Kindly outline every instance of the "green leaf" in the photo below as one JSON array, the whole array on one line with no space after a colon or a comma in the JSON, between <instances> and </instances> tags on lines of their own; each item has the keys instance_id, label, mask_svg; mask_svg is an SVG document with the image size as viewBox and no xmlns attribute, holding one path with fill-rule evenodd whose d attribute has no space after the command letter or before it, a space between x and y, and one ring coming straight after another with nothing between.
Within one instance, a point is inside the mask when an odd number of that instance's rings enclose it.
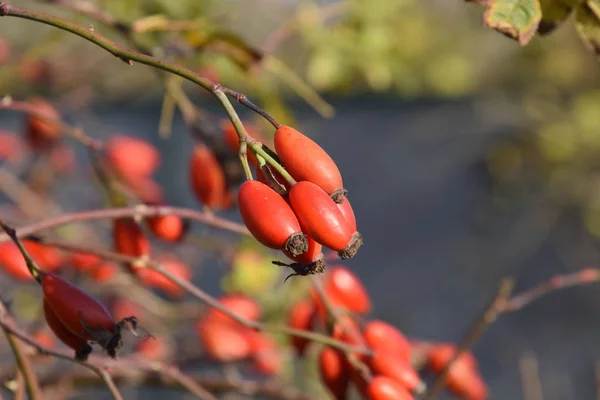
<instances>
[{"instance_id":1,"label":"green leaf","mask_svg":"<svg viewBox=\"0 0 600 400\"><path fill-rule=\"evenodd\" d=\"M486 3L488 7L484 15L484 23L488 26L513 39L517 40L521 45L525 45L529 42L536 32L541 18L541 8L538 0L491 0Z\"/></svg>"},{"instance_id":2,"label":"green leaf","mask_svg":"<svg viewBox=\"0 0 600 400\"><path fill-rule=\"evenodd\" d=\"M539 0L541 8L542 16L538 29L539 33L544 35L550 33L559 25L567 19L578 6L582 4L583 0Z\"/></svg>"},{"instance_id":3,"label":"green leaf","mask_svg":"<svg viewBox=\"0 0 600 400\"><path fill-rule=\"evenodd\" d=\"M600 9L598 0L592 0L594 1L589 1L580 6L576 11L575 15L576 27L578 33L581 38L596 54L600 54L600 19L598 12Z\"/></svg>"}]
</instances>

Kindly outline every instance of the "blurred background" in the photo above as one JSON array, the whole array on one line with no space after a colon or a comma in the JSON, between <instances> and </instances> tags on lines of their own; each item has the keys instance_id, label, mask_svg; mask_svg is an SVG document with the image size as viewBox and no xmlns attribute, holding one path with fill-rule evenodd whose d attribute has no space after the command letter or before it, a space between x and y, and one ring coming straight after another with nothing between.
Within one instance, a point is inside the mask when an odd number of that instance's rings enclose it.
<instances>
[{"instance_id":1,"label":"blurred background","mask_svg":"<svg viewBox=\"0 0 600 400\"><path fill-rule=\"evenodd\" d=\"M535 285L558 273L567 273L600 263L600 72L596 56L582 43L570 19L549 35L535 38L525 47L482 25L483 7L469 3L433 0L305 1L279 0L235 1L99 0L91 2L18 1L23 5L67 17L131 47L131 39L158 57L169 58L246 95L283 123L291 124L320 143L340 166L365 244L356 258L344 263L362 279L374 302L373 316L393 323L414 339L457 342L484 307L504 276L516 277L518 291ZM50 99L74 125L82 126L93 138L106 139L118 133L142 137L157 146L163 158L156 178L170 204L200 208L189 188L187 170L193 142L172 98L165 96L165 84L153 69L136 63L130 66L81 38L41 24L14 18L0 19L0 92L21 100L36 95ZM502 316L473 347L493 399L525 399L522 389L522 360L537 360L544 399L598 399L600 303L597 287L589 286L554 293L517 312ZM52 187L33 188L70 211L103 207L103 200L88 183L90 170L84 149L70 141L79 167L61 176ZM233 273L222 257L187 242L181 253L201 252L202 268L194 272L194 281L216 296L228 287L226 278ZM213 98L199 87L170 78L204 112L225 117ZM72 6L85 3L134 28L128 39L113 28L79 12ZM1 128L18 132L24 128L20 113L1 111ZM273 129L239 106L239 112L268 138ZM193 231L240 245L237 237L194 226ZM282 289L280 275L258 286L256 294L268 297L269 282ZM318 398L326 398L308 379L302 383ZM22 164L4 166L17 175L23 171ZM235 208L222 215L240 220ZM7 278L1 286L11 288Z\"/></svg>"}]
</instances>

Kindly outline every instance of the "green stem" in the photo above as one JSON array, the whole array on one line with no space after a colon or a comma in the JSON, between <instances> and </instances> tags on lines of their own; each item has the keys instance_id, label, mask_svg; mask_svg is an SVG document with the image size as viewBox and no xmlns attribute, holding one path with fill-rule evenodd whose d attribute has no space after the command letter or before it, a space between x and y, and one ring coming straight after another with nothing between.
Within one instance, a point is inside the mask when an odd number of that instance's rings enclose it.
<instances>
[{"instance_id":1,"label":"green stem","mask_svg":"<svg viewBox=\"0 0 600 400\"><path fill-rule=\"evenodd\" d=\"M259 157L261 157L270 165L281 174L283 178L293 186L293 185L297 183L295 179L287 172L284 167L267 152L263 148L261 143L255 141L249 144L250 149Z\"/></svg>"},{"instance_id":2,"label":"green stem","mask_svg":"<svg viewBox=\"0 0 600 400\"><path fill-rule=\"evenodd\" d=\"M30 400L37 400L42 398L40 389L35 375L28 358L24 353L21 343L18 343L13 336L7 329L3 329L8 342L14 354L17 365L23 377L28 395Z\"/></svg>"},{"instance_id":3,"label":"green stem","mask_svg":"<svg viewBox=\"0 0 600 400\"><path fill-rule=\"evenodd\" d=\"M24 247L21 241L17 238L16 231L12 228L0 221L0 226L4 231L18 247L22 255L26 262L26 265L30 273L35 280L40 284L43 273L28 253Z\"/></svg>"},{"instance_id":4,"label":"green stem","mask_svg":"<svg viewBox=\"0 0 600 400\"><path fill-rule=\"evenodd\" d=\"M219 87L215 87L212 92L221 103L229 117L238 135L240 146L238 154L244 170L247 180L252 180L253 178L247 157L247 144L248 140L252 140L247 133L243 124L230 101L224 92Z\"/></svg>"}]
</instances>

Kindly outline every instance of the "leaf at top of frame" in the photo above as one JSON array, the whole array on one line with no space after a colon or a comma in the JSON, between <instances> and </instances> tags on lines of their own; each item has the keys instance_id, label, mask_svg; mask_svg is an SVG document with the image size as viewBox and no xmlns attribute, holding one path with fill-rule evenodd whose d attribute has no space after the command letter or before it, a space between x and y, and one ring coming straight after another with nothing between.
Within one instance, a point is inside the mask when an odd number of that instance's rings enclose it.
<instances>
[{"instance_id":1,"label":"leaf at top of frame","mask_svg":"<svg viewBox=\"0 0 600 400\"><path fill-rule=\"evenodd\" d=\"M542 16L541 8L539 0L491 0L485 2L488 8L484 14L484 23L488 26L513 39L518 41L521 45L526 45L536 33Z\"/></svg>"}]
</instances>

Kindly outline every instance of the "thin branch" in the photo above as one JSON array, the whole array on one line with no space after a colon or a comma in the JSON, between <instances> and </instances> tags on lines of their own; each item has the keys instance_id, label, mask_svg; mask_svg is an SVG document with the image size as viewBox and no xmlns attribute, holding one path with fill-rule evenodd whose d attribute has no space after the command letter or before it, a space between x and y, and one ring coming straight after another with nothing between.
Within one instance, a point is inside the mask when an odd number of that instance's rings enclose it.
<instances>
[{"instance_id":1,"label":"thin branch","mask_svg":"<svg viewBox=\"0 0 600 400\"><path fill-rule=\"evenodd\" d=\"M276 127L280 125L267 113L248 100L246 96L230 89L224 88L220 85L204 77L185 67L125 48L93 30L74 23L62 18L41 12L14 6L0 2L0 16L8 16L26 19L46 24L67 31L83 38L99 46L131 66L134 61L163 70L182 77L200 86L215 95L214 88L221 88L223 92L235 97L237 101L265 118Z\"/></svg>"},{"instance_id":2,"label":"thin branch","mask_svg":"<svg viewBox=\"0 0 600 400\"><path fill-rule=\"evenodd\" d=\"M521 376L523 396L524 400L543 400L543 392L539 372L539 367L537 359L533 353L525 353L519 360L519 368Z\"/></svg>"},{"instance_id":3,"label":"thin branch","mask_svg":"<svg viewBox=\"0 0 600 400\"><path fill-rule=\"evenodd\" d=\"M315 332L297 329L282 325L265 324L243 318L221 304L218 300L187 280L176 275L165 269L161 263L147 258L138 258L121 254L113 251L51 241L38 240L46 245L58 247L64 250L73 251L95 255L104 259L121 263L127 265L132 265L137 268L149 268L158 272L188 292L194 297L209 306L217 309L244 326L260 331L267 331L275 333L283 333L288 335L300 337L339 349L347 353L353 353L365 355L370 355L371 351L363 346L354 346L325 335Z\"/></svg>"},{"instance_id":4,"label":"thin branch","mask_svg":"<svg viewBox=\"0 0 600 400\"><path fill-rule=\"evenodd\" d=\"M28 357L23 350L21 343L17 342L13 335L7 330L3 328L7 340L14 354L17 365L22 377L30 400L38 400L42 398L41 391L36 377Z\"/></svg>"},{"instance_id":5,"label":"thin branch","mask_svg":"<svg viewBox=\"0 0 600 400\"><path fill-rule=\"evenodd\" d=\"M494 298L469 329L459 344L456 352L423 396L423 400L433 400L438 393L446 386L446 378L453 364L463 353L469 349L472 345L480 336L496 319L501 312L503 305L511 294L514 284L513 279L504 279L501 283Z\"/></svg>"},{"instance_id":6,"label":"thin branch","mask_svg":"<svg viewBox=\"0 0 600 400\"><path fill-rule=\"evenodd\" d=\"M26 101L16 101L9 97L4 97L0 103L0 109L24 112L28 114L45 120L51 122L59 127L64 133L78 141L87 147L97 150L102 149L103 145L101 141L92 138L85 134L85 133L82 129L71 126L65 123L59 118L49 117L45 112L40 112L38 108ZM0 11L2 6L0 2Z\"/></svg>"},{"instance_id":7,"label":"thin branch","mask_svg":"<svg viewBox=\"0 0 600 400\"><path fill-rule=\"evenodd\" d=\"M113 219L128 217L148 217L170 215L176 215L186 219L198 221L208 225L244 235L250 235L245 226L214 215L191 209L166 206L158 206L138 205L138 206L118 208L103 209L72 213L68 213L48 218L39 222L35 223L16 229L18 238L21 238L47 230L56 228L60 226L94 220ZM0 234L0 243L10 240L6 234Z\"/></svg>"}]
</instances>

